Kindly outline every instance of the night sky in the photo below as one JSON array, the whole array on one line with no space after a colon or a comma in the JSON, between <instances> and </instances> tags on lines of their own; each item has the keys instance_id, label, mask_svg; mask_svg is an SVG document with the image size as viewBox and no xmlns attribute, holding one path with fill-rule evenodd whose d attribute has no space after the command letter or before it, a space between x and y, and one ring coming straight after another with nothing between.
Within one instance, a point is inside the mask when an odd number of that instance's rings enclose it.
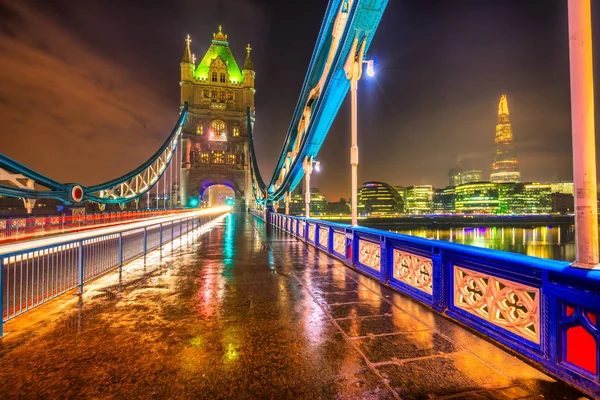
<instances>
[{"instance_id":1,"label":"night sky","mask_svg":"<svg viewBox=\"0 0 600 400\"><path fill-rule=\"evenodd\" d=\"M327 1L236 0L216 1L180 0L26 1L0 0L0 152L62 182L99 183L127 173L152 155L169 134L177 118L179 106L179 65L188 32L192 38L192 51L201 59L220 23L239 65L243 65L247 42L252 44L257 86L255 138L258 161L265 180L269 180L289 125L326 7ZM566 0L390 0L368 55L376 60L376 79L363 78L359 83L359 182L377 180L396 185L432 184L440 188L447 184L447 170L460 160L465 168L483 169L487 178L492 163L497 104L501 94L507 93L523 181L571 180L570 115ZM349 151L349 102L347 98L319 155L323 168L312 181L329 199L348 197L350 184Z\"/></svg>"}]
</instances>

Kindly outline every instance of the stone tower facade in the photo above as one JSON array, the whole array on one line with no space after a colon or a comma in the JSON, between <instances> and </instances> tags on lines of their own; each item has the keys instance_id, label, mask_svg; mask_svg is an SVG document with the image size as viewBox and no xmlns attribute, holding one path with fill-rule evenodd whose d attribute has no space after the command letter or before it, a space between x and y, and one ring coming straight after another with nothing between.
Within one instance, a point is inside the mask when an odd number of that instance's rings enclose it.
<instances>
[{"instance_id":1,"label":"stone tower facade","mask_svg":"<svg viewBox=\"0 0 600 400\"><path fill-rule=\"evenodd\" d=\"M254 121L254 84L255 74L251 56L251 47L247 46L247 57L241 71L229 47L227 36L219 25L219 31L213 35L213 40L207 52L197 65L190 48L191 40L188 36L181 64L181 105L188 102L188 115L183 129L182 140L182 175L181 193L182 205L187 206L193 198L202 198L207 188L213 185L220 184L228 186L234 190L237 204L250 205L251 189L248 140L247 108L250 108L252 125Z\"/></svg>"}]
</instances>

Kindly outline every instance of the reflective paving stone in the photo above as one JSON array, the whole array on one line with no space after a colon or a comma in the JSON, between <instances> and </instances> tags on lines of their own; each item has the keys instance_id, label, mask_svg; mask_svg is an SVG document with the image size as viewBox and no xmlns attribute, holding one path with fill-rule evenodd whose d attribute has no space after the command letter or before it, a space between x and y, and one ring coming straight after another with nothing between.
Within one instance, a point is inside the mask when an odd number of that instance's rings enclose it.
<instances>
[{"instance_id":1,"label":"reflective paving stone","mask_svg":"<svg viewBox=\"0 0 600 400\"><path fill-rule=\"evenodd\" d=\"M429 330L427 326L419 322L407 314L394 310L392 316L381 316L342 320L337 321L342 330L351 337L355 337L366 336L370 334L375 335L402 332Z\"/></svg>"},{"instance_id":2,"label":"reflective paving stone","mask_svg":"<svg viewBox=\"0 0 600 400\"><path fill-rule=\"evenodd\" d=\"M430 330L393 335L373 337L355 340L359 347L367 357L370 362L375 363L396 360L400 360L451 353L457 350L453 344L436 333Z\"/></svg>"},{"instance_id":3,"label":"reflective paving stone","mask_svg":"<svg viewBox=\"0 0 600 400\"><path fill-rule=\"evenodd\" d=\"M402 399L425 399L432 395L439 396L477 391L479 389L493 389L511 386L511 381L493 370L473 356L464 352L443 356L439 356L406 362L399 365L385 365L377 367L384 378L388 380L390 384Z\"/></svg>"},{"instance_id":4,"label":"reflective paving stone","mask_svg":"<svg viewBox=\"0 0 600 400\"><path fill-rule=\"evenodd\" d=\"M394 309L392 305L386 302L376 301L372 301L368 302L364 302L347 304L333 305L329 305L328 308L330 314L334 318L363 317L366 316L372 316L391 313Z\"/></svg>"}]
</instances>

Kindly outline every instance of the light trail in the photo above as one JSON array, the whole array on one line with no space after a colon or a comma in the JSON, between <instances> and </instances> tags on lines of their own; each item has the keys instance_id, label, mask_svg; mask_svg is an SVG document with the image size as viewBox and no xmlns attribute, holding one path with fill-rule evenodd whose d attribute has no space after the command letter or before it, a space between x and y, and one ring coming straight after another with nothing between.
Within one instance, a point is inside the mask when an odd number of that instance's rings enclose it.
<instances>
[{"instance_id":1,"label":"light trail","mask_svg":"<svg viewBox=\"0 0 600 400\"><path fill-rule=\"evenodd\" d=\"M174 221L190 217L222 214L231 211L231 207L226 206L180 213L166 217L160 217L121 225L89 230L81 232L57 235L45 238L36 239L23 242L0 245L0 257L9 254L31 250L37 250L55 245L64 244L79 240L83 240L100 236L112 234Z\"/></svg>"}]
</instances>

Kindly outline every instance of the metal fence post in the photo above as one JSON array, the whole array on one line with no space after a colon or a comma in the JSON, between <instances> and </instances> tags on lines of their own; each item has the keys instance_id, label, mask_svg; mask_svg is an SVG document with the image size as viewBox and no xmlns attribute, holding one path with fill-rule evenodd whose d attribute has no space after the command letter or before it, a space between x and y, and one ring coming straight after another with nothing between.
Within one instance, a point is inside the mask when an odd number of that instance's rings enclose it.
<instances>
[{"instance_id":1,"label":"metal fence post","mask_svg":"<svg viewBox=\"0 0 600 400\"><path fill-rule=\"evenodd\" d=\"M144 265L146 262L147 244L147 227L144 227L143 242L143 247L144 261Z\"/></svg>"},{"instance_id":2,"label":"metal fence post","mask_svg":"<svg viewBox=\"0 0 600 400\"><path fill-rule=\"evenodd\" d=\"M122 273L123 259L123 232L119 233L118 245L118 249L119 253L118 254L119 274L119 280L121 280Z\"/></svg>"},{"instance_id":3,"label":"metal fence post","mask_svg":"<svg viewBox=\"0 0 600 400\"><path fill-rule=\"evenodd\" d=\"M78 277L79 289L78 294L81 295L83 294L84 277L83 268L83 241L81 240L79 241L78 262Z\"/></svg>"},{"instance_id":4,"label":"metal fence post","mask_svg":"<svg viewBox=\"0 0 600 400\"><path fill-rule=\"evenodd\" d=\"M160 253L162 256L162 252L163 234L163 226L162 221L159 225L159 245Z\"/></svg>"}]
</instances>

